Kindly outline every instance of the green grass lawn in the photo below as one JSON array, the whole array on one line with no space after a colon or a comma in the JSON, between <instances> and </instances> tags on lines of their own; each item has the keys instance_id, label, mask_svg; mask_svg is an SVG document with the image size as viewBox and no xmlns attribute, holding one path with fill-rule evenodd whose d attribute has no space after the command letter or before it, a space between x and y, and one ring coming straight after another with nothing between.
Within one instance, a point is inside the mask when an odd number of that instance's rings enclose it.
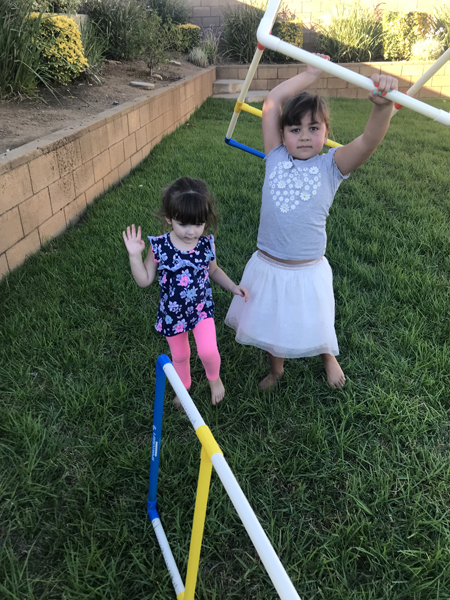
<instances>
[{"instance_id":1,"label":"green grass lawn","mask_svg":"<svg viewBox=\"0 0 450 600\"><path fill-rule=\"evenodd\" d=\"M328 260L333 267L341 364L349 382L341 392L328 389L319 357L287 361L285 377L274 392L259 393L256 384L269 370L264 352L235 344L233 332L222 324L232 296L215 285L216 320L226 398L217 408L210 404L208 384L198 357L193 352L193 398L303 600L448 600L450 593L450 139L448 129L404 108L394 119L381 149L339 189L328 221ZM164 232L156 216L161 188L183 174L206 179L215 194L221 217L216 243L219 264L236 282L255 248L264 165L262 160L226 146L223 140L233 110L230 101L209 99L185 125L163 140L131 175L89 209L83 220L0 283L0 597L9 600L65 599L174 599L175 595L146 511L156 357L169 351L165 340L154 329L158 297L157 283L142 291L132 279L121 231L134 221L148 236ZM213 474L197 588L198 600L272 600L278 597L218 477ZM167 401L163 429L158 509L181 573L185 578L200 451L198 440L187 418ZM361 133L370 110L369 101L331 100L333 139L344 144ZM234 136L237 140L261 149L260 119L242 113ZM434 101L434 105L449 110L450 102Z\"/></svg>"}]
</instances>

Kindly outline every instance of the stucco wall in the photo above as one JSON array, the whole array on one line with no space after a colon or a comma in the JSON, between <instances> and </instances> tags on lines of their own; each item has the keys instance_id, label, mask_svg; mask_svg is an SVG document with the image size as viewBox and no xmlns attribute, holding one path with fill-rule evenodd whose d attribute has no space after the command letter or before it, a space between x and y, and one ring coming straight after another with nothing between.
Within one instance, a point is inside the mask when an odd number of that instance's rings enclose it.
<instances>
[{"instance_id":1,"label":"stucco wall","mask_svg":"<svg viewBox=\"0 0 450 600\"><path fill-rule=\"evenodd\" d=\"M89 204L110 187L117 183L148 155L152 148L167 134L186 121L196 108L202 104L212 93L212 86L216 76L215 67L211 67L200 74L170 86L141 101L127 104L102 113L91 124L72 130L63 130L14 150L0 159L0 278L20 265L28 255L37 252L44 243L63 232L71 223L77 220Z\"/></svg>"}]
</instances>

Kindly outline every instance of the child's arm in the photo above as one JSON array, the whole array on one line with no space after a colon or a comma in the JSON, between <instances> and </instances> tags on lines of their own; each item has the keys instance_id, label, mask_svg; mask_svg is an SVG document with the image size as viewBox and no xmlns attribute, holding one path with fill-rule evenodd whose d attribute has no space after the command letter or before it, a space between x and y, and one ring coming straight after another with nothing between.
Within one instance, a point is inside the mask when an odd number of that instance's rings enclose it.
<instances>
[{"instance_id":1,"label":"child's arm","mask_svg":"<svg viewBox=\"0 0 450 600\"><path fill-rule=\"evenodd\" d=\"M371 78L377 90L369 94L369 98L373 103L372 111L365 128L363 134L345 146L338 148L335 153L335 161L339 169L343 175L347 175L364 163L373 153L383 139L389 127L392 110L392 102L382 97L389 91L398 89L398 80L391 76L374 74Z\"/></svg>"},{"instance_id":2,"label":"child's arm","mask_svg":"<svg viewBox=\"0 0 450 600\"><path fill-rule=\"evenodd\" d=\"M292 97L304 91L318 79L322 71L308 64L306 71L293 77L290 79L281 83L269 92L264 102L262 114L262 133L264 146L264 150L266 155L274 148L282 143L280 124L281 111L283 106ZM329 60L328 56L318 54L318 56Z\"/></svg>"},{"instance_id":3,"label":"child's arm","mask_svg":"<svg viewBox=\"0 0 450 600\"><path fill-rule=\"evenodd\" d=\"M249 293L247 289L243 286L235 284L226 274L222 269L217 266L217 261L216 260L209 262L209 275L210 279L219 285L226 290L234 294L245 298L245 302L247 302L249 298ZM215 247L213 244L214 249L215 251Z\"/></svg>"},{"instance_id":4,"label":"child's arm","mask_svg":"<svg viewBox=\"0 0 450 600\"><path fill-rule=\"evenodd\" d=\"M141 228L139 225L137 233L136 232L134 223L131 228L127 226L127 232L123 231L123 238L129 254L130 265L133 277L138 286L143 288L149 286L155 278L157 271L157 265L154 261L153 253L150 247L145 260L142 260L142 253L145 247L145 243L141 238Z\"/></svg>"}]
</instances>

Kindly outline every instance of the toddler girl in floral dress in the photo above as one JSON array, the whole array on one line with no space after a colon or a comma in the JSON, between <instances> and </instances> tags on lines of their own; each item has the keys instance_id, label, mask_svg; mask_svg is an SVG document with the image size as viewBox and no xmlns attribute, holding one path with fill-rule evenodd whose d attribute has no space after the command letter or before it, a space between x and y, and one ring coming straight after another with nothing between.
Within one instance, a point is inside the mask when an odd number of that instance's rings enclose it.
<instances>
[{"instance_id":1,"label":"toddler girl in floral dress","mask_svg":"<svg viewBox=\"0 0 450 600\"><path fill-rule=\"evenodd\" d=\"M134 224L122 233L128 251L132 274L139 287L148 287L158 274L160 289L159 307L155 327L157 331L166 337L171 351L173 365L186 389L191 387L189 331L193 331L198 353L210 384L212 404L218 404L226 393L220 377L220 357L217 346L214 318L214 306L210 280L236 295L248 300L249 295L246 287L235 285L217 264L213 235L203 236L205 228L216 225L217 220L211 195L206 184L201 180L184 177L175 181L164 191L162 199L162 214L172 231L159 237L149 236L150 247L144 262L141 256L146 244L141 238L141 226L137 231Z\"/></svg>"}]
</instances>

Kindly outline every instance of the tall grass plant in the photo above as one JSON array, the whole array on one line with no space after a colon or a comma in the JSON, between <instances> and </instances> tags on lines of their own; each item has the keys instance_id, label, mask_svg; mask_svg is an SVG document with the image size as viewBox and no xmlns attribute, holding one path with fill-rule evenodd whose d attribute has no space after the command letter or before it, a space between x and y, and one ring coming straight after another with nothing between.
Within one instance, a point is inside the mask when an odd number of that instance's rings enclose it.
<instances>
[{"instance_id":1,"label":"tall grass plant","mask_svg":"<svg viewBox=\"0 0 450 600\"><path fill-rule=\"evenodd\" d=\"M45 76L40 71L41 58L39 49L33 41L38 38L41 18L29 19L30 12L23 6L11 0L1 0L0 5L0 100L16 94L30 96L36 94L39 81L43 81Z\"/></svg>"},{"instance_id":2,"label":"tall grass plant","mask_svg":"<svg viewBox=\"0 0 450 600\"><path fill-rule=\"evenodd\" d=\"M328 55L333 62L363 62L380 60L383 56L383 39L382 28L377 10L358 2L351 4L338 4L319 22L317 30L317 52Z\"/></svg>"}]
</instances>

